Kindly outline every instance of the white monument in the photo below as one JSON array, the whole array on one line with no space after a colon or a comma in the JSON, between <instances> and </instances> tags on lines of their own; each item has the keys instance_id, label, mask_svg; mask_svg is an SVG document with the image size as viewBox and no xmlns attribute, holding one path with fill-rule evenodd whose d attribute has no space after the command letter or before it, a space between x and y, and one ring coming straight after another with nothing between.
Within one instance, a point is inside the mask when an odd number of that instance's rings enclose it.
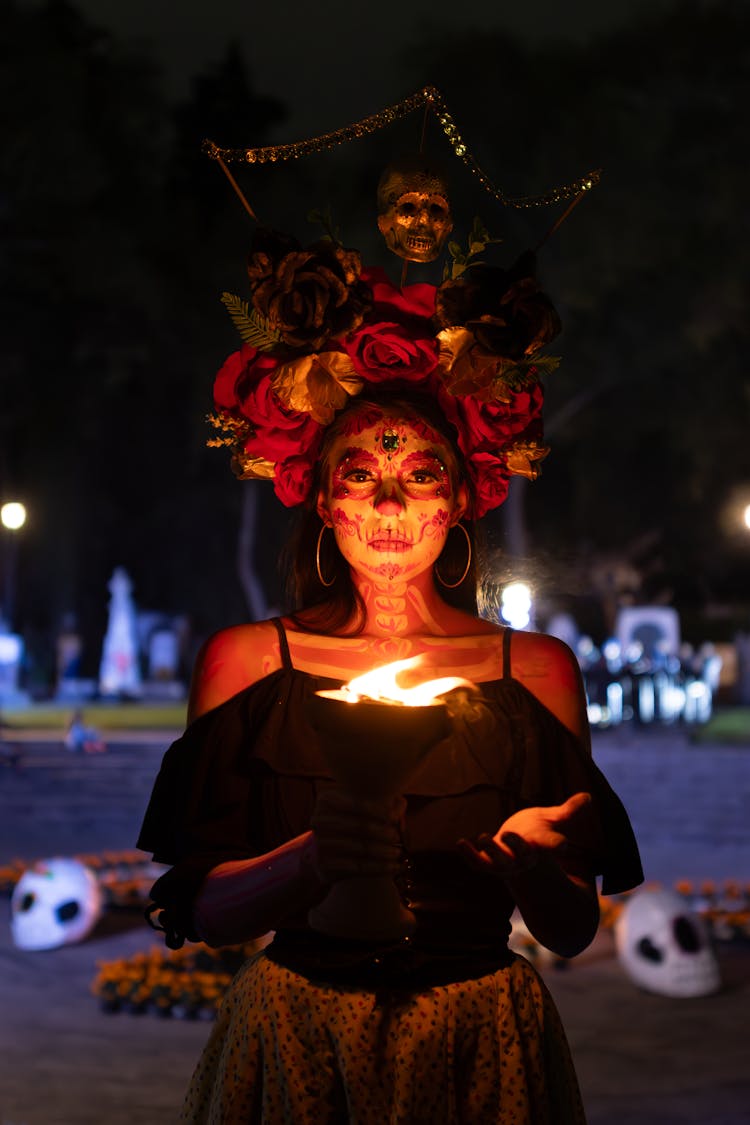
<instances>
[{"instance_id":1,"label":"white monument","mask_svg":"<svg viewBox=\"0 0 750 1125\"><path fill-rule=\"evenodd\" d=\"M108 585L111 594L108 625L104 640L99 679L100 694L104 696L140 696L142 692L142 680L139 666L135 607L131 596L132 584L125 570L117 567Z\"/></svg>"},{"instance_id":2,"label":"white monument","mask_svg":"<svg viewBox=\"0 0 750 1125\"><path fill-rule=\"evenodd\" d=\"M633 644L641 644L645 658L652 658L657 651L663 655L677 655L681 643L679 614L673 607L645 605L622 608L617 614L615 632L622 653L626 655Z\"/></svg>"}]
</instances>

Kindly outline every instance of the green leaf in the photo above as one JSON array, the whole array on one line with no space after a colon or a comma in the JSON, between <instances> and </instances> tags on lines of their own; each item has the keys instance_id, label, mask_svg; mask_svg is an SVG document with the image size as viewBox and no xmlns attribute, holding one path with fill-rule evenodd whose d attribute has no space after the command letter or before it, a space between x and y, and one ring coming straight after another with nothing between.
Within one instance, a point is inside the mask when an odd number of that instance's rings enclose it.
<instances>
[{"instance_id":1,"label":"green leaf","mask_svg":"<svg viewBox=\"0 0 750 1125\"><path fill-rule=\"evenodd\" d=\"M278 344L281 338L279 331L271 327L266 318L255 310L249 310L248 303L235 295L225 292L221 298L222 302L228 310L231 317L243 341L262 351L270 351Z\"/></svg>"},{"instance_id":2,"label":"green leaf","mask_svg":"<svg viewBox=\"0 0 750 1125\"><path fill-rule=\"evenodd\" d=\"M309 222L322 226L325 233L325 237L334 243L339 246L343 246L341 228L337 227L335 224L330 203L325 211L317 208L309 210L307 217Z\"/></svg>"},{"instance_id":3,"label":"green leaf","mask_svg":"<svg viewBox=\"0 0 750 1125\"><path fill-rule=\"evenodd\" d=\"M506 368L495 378L494 382L498 387L502 386L507 387L515 391L521 390L537 382L540 377L548 375L558 367L561 361L559 356L540 356L531 358L522 359L512 366Z\"/></svg>"},{"instance_id":4,"label":"green leaf","mask_svg":"<svg viewBox=\"0 0 750 1125\"><path fill-rule=\"evenodd\" d=\"M530 365L536 368L539 374L544 375L549 374L558 368L562 358L558 356L541 356L535 358L530 361Z\"/></svg>"},{"instance_id":5,"label":"green leaf","mask_svg":"<svg viewBox=\"0 0 750 1125\"><path fill-rule=\"evenodd\" d=\"M490 240L489 232L479 216L474 217L470 239L483 242L486 245Z\"/></svg>"}]
</instances>

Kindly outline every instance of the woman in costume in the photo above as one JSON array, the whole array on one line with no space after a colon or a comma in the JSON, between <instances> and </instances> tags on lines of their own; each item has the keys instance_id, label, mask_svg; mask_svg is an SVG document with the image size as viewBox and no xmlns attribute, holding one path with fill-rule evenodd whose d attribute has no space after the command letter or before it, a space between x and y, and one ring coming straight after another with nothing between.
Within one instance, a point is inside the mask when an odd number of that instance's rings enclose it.
<instances>
[{"instance_id":1,"label":"woman in costume","mask_svg":"<svg viewBox=\"0 0 750 1125\"><path fill-rule=\"evenodd\" d=\"M591 759L584 694L575 656L556 638L508 629L477 615L474 521L503 501L513 471L535 478L542 456L540 350L559 330L556 312L537 285L528 256L509 271L471 268L440 285L393 286L381 270L363 270L356 253L328 241L306 248L261 231L249 259L251 310L229 305L247 343L224 364L215 382L216 417L239 476L272 479L279 499L303 510L291 566L295 611L280 619L231 627L209 639L195 666L186 734L165 754L138 844L171 868L153 887L154 916L173 947L188 939L235 945L273 932L273 940L245 964L228 991L188 1092L182 1120L225 1125L237 1123L555 1125L585 1120L565 1035L550 996L532 964L507 949L514 908L540 944L567 958L588 946L598 926L597 875L606 894L629 889L643 878L626 812ZM451 729L412 772L403 795L387 802L355 800L333 782L306 707L311 696L391 661L421 656L417 678L460 676L476 686L468 705L452 712ZM358 932L356 937L333 936L311 923L309 913L342 877L389 874L417 922L412 933L396 938ZM440 185L421 179L422 210L438 221L415 229L413 190L395 236L402 183L381 202L381 231L407 253L431 254L450 229L449 209L431 210Z\"/></svg>"}]
</instances>

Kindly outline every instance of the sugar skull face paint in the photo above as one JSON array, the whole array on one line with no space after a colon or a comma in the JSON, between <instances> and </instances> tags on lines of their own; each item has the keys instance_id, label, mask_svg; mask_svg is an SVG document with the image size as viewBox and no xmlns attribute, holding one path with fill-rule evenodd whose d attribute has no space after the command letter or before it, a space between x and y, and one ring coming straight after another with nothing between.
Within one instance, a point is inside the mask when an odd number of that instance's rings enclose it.
<instances>
[{"instance_id":1,"label":"sugar skull face paint","mask_svg":"<svg viewBox=\"0 0 750 1125\"><path fill-rule=\"evenodd\" d=\"M329 453L330 477L328 488L320 491L318 509L322 519L333 527L339 550L356 573L379 583L408 580L429 570L442 551L449 529L462 516L466 503L464 487L455 488L448 468L453 455L441 437L418 419L411 422L385 416L356 432L356 427L337 436Z\"/></svg>"}]
</instances>

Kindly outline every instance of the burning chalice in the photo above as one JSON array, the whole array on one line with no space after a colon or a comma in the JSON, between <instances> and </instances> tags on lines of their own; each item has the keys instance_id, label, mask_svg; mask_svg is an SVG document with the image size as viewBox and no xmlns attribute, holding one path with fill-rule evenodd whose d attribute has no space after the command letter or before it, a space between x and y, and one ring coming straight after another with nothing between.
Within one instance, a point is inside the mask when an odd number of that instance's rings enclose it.
<instances>
[{"instance_id":1,"label":"burning chalice","mask_svg":"<svg viewBox=\"0 0 750 1125\"><path fill-rule=\"evenodd\" d=\"M309 701L309 719L320 737L321 753L337 785L355 800L387 803L403 792L404 786L429 751L449 734L451 727L447 704L439 697L458 688L476 689L469 681L455 677L443 677L402 689L396 677L419 667L422 657L394 662L352 680L340 689L317 692ZM395 883L389 875L362 874L345 877L334 883L325 898L308 912L308 921L313 929L336 937L383 942L397 941L414 931L415 915L402 903Z\"/></svg>"}]
</instances>

